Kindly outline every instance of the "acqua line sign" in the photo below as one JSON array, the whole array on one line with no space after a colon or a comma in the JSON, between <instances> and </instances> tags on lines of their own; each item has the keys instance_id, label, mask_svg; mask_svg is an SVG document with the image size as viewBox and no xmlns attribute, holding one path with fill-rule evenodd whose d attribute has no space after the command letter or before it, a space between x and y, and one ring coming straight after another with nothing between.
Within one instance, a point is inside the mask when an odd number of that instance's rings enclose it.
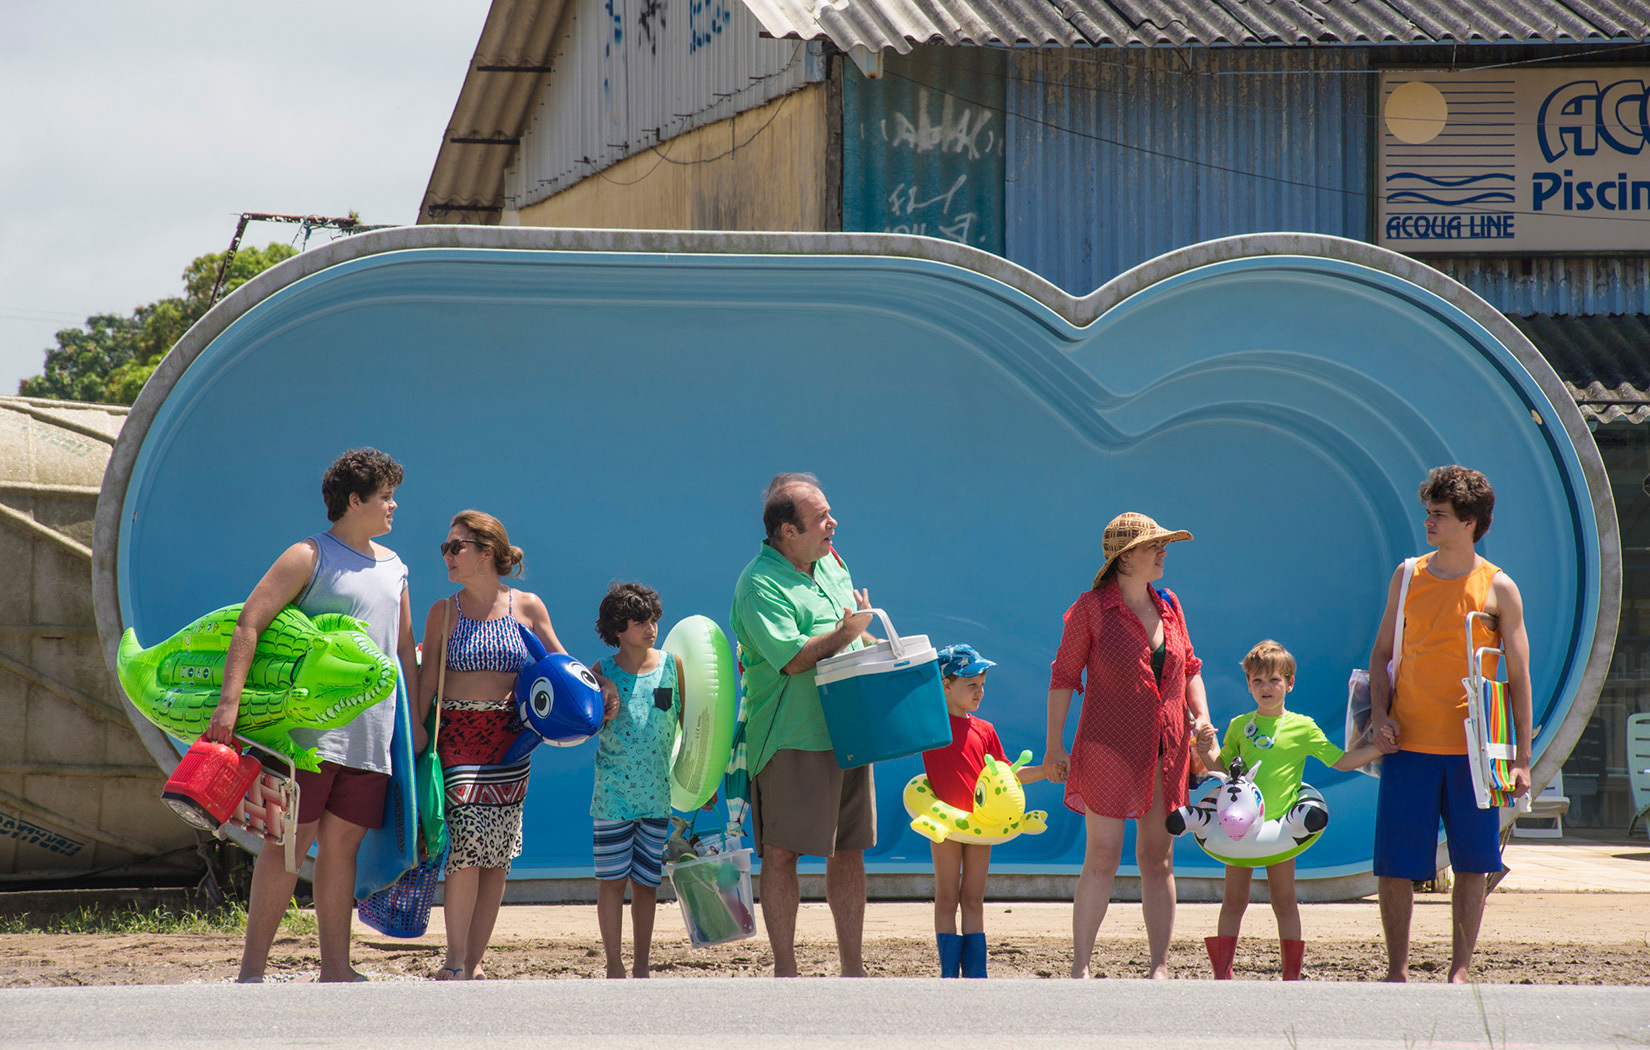
<instances>
[{"instance_id":1,"label":"acqua line sign","mask_svg":"<svg viewBox=\"0 0 1650 1050\"><path fill-rule=\"evenodd\" d=\"M1381 118L1378 127L1377 244L1408 253L1476 251L1543 252L1650 250L1650 67L1571 67L1464 72L1386 71L1380 75Z\"/></svg>"}]
</instances>

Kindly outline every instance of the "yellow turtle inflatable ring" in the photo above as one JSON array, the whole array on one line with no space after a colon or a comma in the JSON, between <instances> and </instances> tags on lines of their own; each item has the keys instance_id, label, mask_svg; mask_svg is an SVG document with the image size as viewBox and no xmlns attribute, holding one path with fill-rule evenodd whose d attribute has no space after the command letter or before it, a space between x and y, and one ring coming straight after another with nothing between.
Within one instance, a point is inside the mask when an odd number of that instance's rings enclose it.
<instances>
[{"instance_id":1,"label":"yellow turtle inflatable ring","mask_svg":"<svg viewBox=\"0 0 1650 1050\"><path fill-rule=\"evenodd\" d=\"M1046 830L1047 811L1026 811L1024 792L1015 772L1030 760L1031 752L1027 749L1010 765L988 755L976 783L973 809L965 811L937 799L925 774L919 774L908 782L902 795L914 830L935 842L942 842L949 838L971 844L994 845L1009 841L1021 834L1037 834Z\"/></svg>"}]
</instances>

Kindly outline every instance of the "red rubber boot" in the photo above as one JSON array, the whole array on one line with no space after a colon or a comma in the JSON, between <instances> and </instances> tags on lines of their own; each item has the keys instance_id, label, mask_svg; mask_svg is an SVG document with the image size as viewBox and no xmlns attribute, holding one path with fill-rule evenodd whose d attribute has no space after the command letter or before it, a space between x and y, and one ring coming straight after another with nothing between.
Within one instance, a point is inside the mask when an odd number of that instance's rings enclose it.
<instances>
[{"instance_id":1,"label":"red rubber boot","mask_svg":"<svg viewBox=\"0 0 1650 1050\"><path fill-rule=\"evenodd\" d=\"M1237 936L1212 936L1204 939L1214 974L1216 980L1233 980L1232 968L1237 940Z\"/></svg>"},{"instance_id":2,"label":"red rubber boot","mask_svg":"<svg viewBox=\"0 0 1650 1050\"><path fill-rule=\"evenodd\" d=\"M1283 981L1299 981L1303 962L1304 946L1304 940L1289 940L1280 938L1280 949Z\"/></svg>"}]
</instances>

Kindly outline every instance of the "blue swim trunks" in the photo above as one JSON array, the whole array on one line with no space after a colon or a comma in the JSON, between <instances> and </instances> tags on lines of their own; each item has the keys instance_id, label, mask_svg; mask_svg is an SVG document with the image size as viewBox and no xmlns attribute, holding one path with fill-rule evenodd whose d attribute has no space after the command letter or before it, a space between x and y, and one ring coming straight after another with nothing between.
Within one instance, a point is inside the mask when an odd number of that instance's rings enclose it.
<instances>
[{"instance_id":1,"label":"blue swim trunks","mask_svg":"<svg viewBox=\"0 0 1650 1050\"><path fill-rule=\"evenodd\" d=\"M630 879L643 886L659 886L662 876L662 858L669 830L668 818L641 818L625 821L593 819L593 830L596 879L606 881Z\"/></svg>"},{"instance_id":2,"label":"blue swim trunks","mask_svg":"<svg viewBox=\"0 0 1650 1050\"><path fill-rule=\"evenodd\" d=\"M1436 848L1440 819L1446 834L1451 867L1457 872L1490 874L1501 870L1499 808L1477 808L1467 756L1400 751L1385 756L1380 775L1374 846L1374 872L1375 876L1427 881L1436 875Z\"/></svg>"}]
</instances>

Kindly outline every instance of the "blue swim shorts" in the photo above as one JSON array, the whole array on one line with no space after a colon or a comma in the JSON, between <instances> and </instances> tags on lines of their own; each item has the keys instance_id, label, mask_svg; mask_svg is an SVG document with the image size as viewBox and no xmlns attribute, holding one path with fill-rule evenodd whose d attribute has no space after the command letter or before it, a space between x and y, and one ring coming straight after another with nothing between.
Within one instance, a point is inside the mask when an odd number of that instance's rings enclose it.
<instances>
[{"instance_id":1,"label":"blue swim shorts","mask_svg":"<svg viewBox=\"0 0 1650 1050\"><path fill-rule=\"evenodd\" d=\"M630 879L641 885L658 887L662 877L662 861L669 825L667 818L641 818L625 821L598 819L593 820L595 875L598 880L611 881Z\"/></svg>"},{"instance_id":2,"label":"blue swim shorts","mask_svg":"<svg viewBox=\"0 0 1650 1050\"><path fill-rule=\"evenodd\" d=\"M1446 836L1451 866L1456 872L1488 874L1502 870L1499 838L1500 808L1477 808L1467 756L1400 751L1385 756L1380 775L1374 846L1374 872L1375 876L1427 881L1435 876L1437 834L1441 819Z\"/></svg>"}]
</instances>

